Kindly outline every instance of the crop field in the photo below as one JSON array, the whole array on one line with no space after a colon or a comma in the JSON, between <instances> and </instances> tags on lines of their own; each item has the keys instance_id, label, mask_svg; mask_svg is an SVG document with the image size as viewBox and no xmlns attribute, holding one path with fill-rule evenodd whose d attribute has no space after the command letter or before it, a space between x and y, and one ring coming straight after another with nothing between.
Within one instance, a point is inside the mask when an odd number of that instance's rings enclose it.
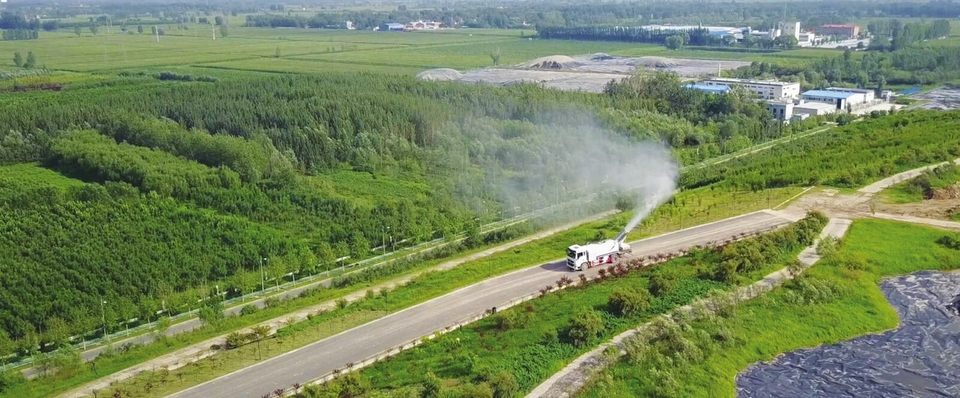
<instances>
[{"instance_id":1,"label":"crop field","mask_svg":"<svg viewBox=\"0 0 960 398\"><path fill-rule=\"evenodd\" d=\"M673 52L657 45L613 42L591 42L532 39L535 30L465 29L407 33L342 30L250 28L235 20L237 27L230 27L227 37L212 38L213 33L209 25L188 24L184 30L172 25L159 25L165 32L158 42L151 32L152 25L144 22L144 33L136 33L138 25L131 23L128 27L132 34L122 32L116 26L108 31L102 29L96 36L84 28L78 37L73 30L63 29L53 32L42 32L39 40L0 42L0 67L13 67L13 54L34 52L38 66L53 70L89 73L101 73L128 69L191 66L239 70L290 73L313 73L329 71L357 71L411 75L426 69L442 67L464 70L494 65L490 54L499 52L501 65L512 65L538 57L553 55L580 55L601 52L626 56L655 55L669 57L778 61L789 62L819 57L836 51L806 49L768 54L686 49Z\"/></svg>"}]
</instances>

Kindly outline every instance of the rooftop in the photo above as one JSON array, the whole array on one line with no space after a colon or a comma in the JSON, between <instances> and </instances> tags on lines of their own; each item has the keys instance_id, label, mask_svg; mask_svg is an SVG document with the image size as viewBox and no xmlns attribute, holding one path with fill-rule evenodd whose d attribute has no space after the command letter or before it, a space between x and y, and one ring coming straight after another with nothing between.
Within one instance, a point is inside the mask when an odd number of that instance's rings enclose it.
<instances>
[{"instance_id":1,"label":"rooftop","mask_svg":"<svg viewBox=\"0 0 960 398\"><path fill-rule=\"evenodd\" d=\"M831 110L836 109L836 107L834 104L814 102L803 102L805 103L798 104L794 106L794 111L806 109Z\"/></svg>"},{"instance_id":2,"label":"rooftop","mask_svg":"<svg viewBox=\"0 0 960 398\"><path fill-rule=\"evenodd\" d=\"M853 28L857 25L849 24L826 24L821 27L828 28Z\"/></svg>"},{"instance_id":3,"label":"rooftop","mask_svg":"<svg viewBox=\"0 0 960 398\"><path fill-rule=\"evenodd\" d=\"M724 85L712 85L691 83L684 85L685 88L698 90L711 93L724 93L730 91L731 87Z\"/></svg>"},{"instance_id":4,"label":"rooftop","mask_svg":"<svg viewBox=\"0 0 960 398\"><path fill-rule=\"evenodd\" d=\"M857 94L856 93L835 91L821 90L810 90L801 94L804 96L809 96L825 98L840 99L847 99Z\"/></svg>"},{"instance_id":5,"label":"rooftop","mask_svg":"<svg viewBox=\"0 0 960 398\"><path fill-rule=\"evenodd\" d=\"M782 86L797 85L800 83L792 82L770 81L764 81L744 79L730 78L710 78L703 81L717 82L721 82L739 84L752 84L767 85Z\"/></svg>"}]
</instances>

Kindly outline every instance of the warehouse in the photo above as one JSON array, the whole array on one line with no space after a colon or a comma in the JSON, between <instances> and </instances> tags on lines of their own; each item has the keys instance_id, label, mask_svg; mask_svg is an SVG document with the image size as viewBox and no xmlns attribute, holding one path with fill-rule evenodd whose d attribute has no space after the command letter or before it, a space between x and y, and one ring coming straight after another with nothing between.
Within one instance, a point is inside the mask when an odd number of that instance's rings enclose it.
<instances>
[{"instance_id":1,"label":"warehouse","mask_svg":"<svg viewBox=\"0 0 960 398\"><path fill-rule=\"evenodd\" d=\"M798 97L800 93L800 84L795 82L762 81L728 78L714 78L702 81L698 84L707 85L717 85L730 87L735 86L740 86L744 88L748 91L755 94L762 100L778 100L794 99Z\"/></svg>"},{"instance_id":2,"label":"warehouse","mask_svg":"<svg viewBox=\"0 0 960 398\"><path fill-rule=\"evenodd\" d=\"M864 93L857 93L845 91L823 90L811 90L803 93L802 98L805 101L832 104L837 110L849 110L851 106L861 104L866 102Z\"/></svg>"}]
</instances>

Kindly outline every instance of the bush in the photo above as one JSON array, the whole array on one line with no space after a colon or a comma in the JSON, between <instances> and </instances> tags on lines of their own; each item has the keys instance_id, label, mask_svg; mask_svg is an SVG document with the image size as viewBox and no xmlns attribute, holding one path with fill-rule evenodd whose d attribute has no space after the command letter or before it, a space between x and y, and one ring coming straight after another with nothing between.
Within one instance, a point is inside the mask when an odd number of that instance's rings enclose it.
<instances>
[{"instance_id":1,"label":"bush","mask_svg":"<svg viewBox=\"0 0 960 398\"><path fill-rule=\"evenodd\" d=\"M257 313L260 309L256 306L252 304L248 304L248 305L243 306L240 311L240 315L243 316L251 315Z\"/></svg>"},{"instance_id":2,"label":"bush","mask_svg":"<svg viewBox=\"0 0 960 398\"><path fill-rule=\"evenodd\" d=\"M608 305L614 314L623 317L630 317L635 316L647 310L650 306L651 297L647 291L630 289L618 289L609 297Z\"/></svg>"},{"instance_id":3,"label":"bush","mask_svg":"<svg viewBox=\"0 0 960 398\"><path fill-rule=\"evenodd\" d=\"M597 312L593 310L585 310L572 318L570 322L569 336L572 342L575 346L582 347L586 345L599 336L603 332L604 328L603 320Z\"/></svg>"},{"instance_id":4,"label":"bush","mask_svg":"<svg viewBox=\"0 0 960 398\"><path fill-rule=\"evenodd\" d=\"M507 371L503 371L493 376L490 380L490 385L493 390L493 398L511 398L516 397L519 393L519 387L513 374Z\"/></svg>"},{"instance_id":5,"label":"bush","mask_svg":"<svg viewBox=\"0 0 960 398\"><path fill-rule=\"evenodd\" d=\"M656 272L651 276L648 289L650 294L657 297L662 297L677 287L677 279L672 275L661 272Z\"/></svg>"},{"instance_id":6,"label":"bush","mask_svg":"<svg viewBox=\"0 0 960 398\"><path fill-rule=\"evenodd\" d=\"M834 255L837 251L839 247L839 243L837 239L833 237L828 237L821 239L817 247L817 254L821 257L828 257Z\"/></svg>"},{"instance_id":7,"label":"bush","mask_svg":"<svg viewBox=\"0 0 960 398\"><path fill-rule=\"evenodd\" d=\"M422 384L423 388L421 391L421 398L437 398L440 396L442 388L442 380L434 374L432 372L428 372L425 376L424 380Z\"/></svg>"},{"instance_id":8,"label":"bush","mask_svg":"<svg viewBox=\"0 0 960 398\"><path fill-rule=\"evenodd\" d=\"M936 243L946 248L956 250L960 250L960 239L955 235L946 235L936 240Z\"/></svg>"}]
</instances>

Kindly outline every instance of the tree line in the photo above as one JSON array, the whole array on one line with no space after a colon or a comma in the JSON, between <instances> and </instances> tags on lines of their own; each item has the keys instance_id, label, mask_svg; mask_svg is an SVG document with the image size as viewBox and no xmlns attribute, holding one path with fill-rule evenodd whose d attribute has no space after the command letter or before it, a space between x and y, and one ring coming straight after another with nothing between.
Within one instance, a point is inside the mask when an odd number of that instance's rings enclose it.
<instances>
[{"instance_id":1,"label":"tree line","mask_svg":"<svg viewBox=\"0 0 960 398\"><path fill-rule=\"evenodd\" d=\"M706 186L716 183L733 188L755 190L796 185L826 185L849 188L866 185L884 176L914 168L960 157L960 129L956 128L960 112L911 111L849 125L844 128L807 137L774 147L766 151L735 159L713 168L693 170L681 176L681 185L688 188Z\"/></svg>"},{"instance_id":2,"label":"tree line","mask_svg":"<svg viewBox=\"0 0 960 398\"><path fill-rule=\"evenodd\" d=\"M5 41L26 40L34 40L39 38L39 30L21 29L5 29L0 34L0 38Z\"/></svg>"}]
</instances>

